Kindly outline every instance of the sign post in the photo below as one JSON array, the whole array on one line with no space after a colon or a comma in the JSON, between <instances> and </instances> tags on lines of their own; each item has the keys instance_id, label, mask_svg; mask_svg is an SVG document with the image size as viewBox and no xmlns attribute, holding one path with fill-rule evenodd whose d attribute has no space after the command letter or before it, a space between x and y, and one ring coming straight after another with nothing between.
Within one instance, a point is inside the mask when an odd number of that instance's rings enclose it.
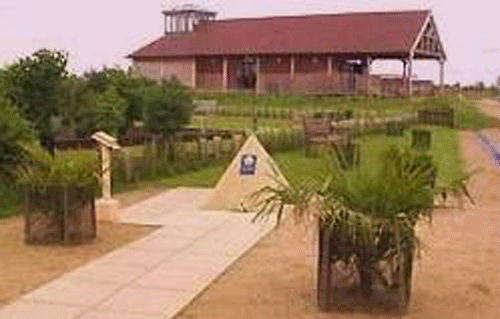
<instances>
[{"instance_id":1,"label":"sign post","mask_svg":"<svg viewBox=\"0 0 500 319\"><path fill-rule=\"evenodd\" d=\"M112 154L112 152L121 149L120 145L118 145L117 140L113 137L103 132L98 132L91 136L99 145L101 156L102 176L102 197L96 201L96 217L98 221L114 221L116 217L119 208L119 204L118 200L112 198L111 185Z\"/></svg>"}]
</instances>

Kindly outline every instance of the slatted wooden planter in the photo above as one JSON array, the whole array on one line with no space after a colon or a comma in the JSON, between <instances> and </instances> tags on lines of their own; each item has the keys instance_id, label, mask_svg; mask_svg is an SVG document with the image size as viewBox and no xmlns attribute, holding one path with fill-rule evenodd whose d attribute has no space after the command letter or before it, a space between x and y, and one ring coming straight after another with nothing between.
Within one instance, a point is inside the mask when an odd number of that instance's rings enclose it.
<instances>
[{"instance_id":1,"label":"slatted wooden planter","mask_svg":"<svg viewBox=\"0 0 500 319\"><path fill-rule=\"evenodd\" d=\"M322 311L328 311L334 309L342 309L357 308L365 306L370 307L376 306L380 307L406 311L409 303L411 293L412 267L414 250L407 238L392 232L388 232L380 239L387 245L378 247L368 247L364 249L347 236L342 235L342 231L319 225L319 249L317 271L317 303ZM359 261L363 259L372 258L373 262L369 268L360 267ZM384 253L388 253L386 258L376 258ZM401 244L398 249L396 244L399 238Z\"/></svg>"},{"instance_id":2,"label":"slatted wooden planter","mask_svg":"<svg viewBox=\"0 0 500 319\"><path fill-rule=\"evenodd\" d=\"M25 186L25 242L31 244L75 244L88 242L96 238L96 219L94 202L95 196L94 192L88 188L76 186L50 186L43 188Z\"/></svg>"},{"instance_id":3,"label":"slatted wooden planter","mask_svg":"<svg viewBox=\"0 0 500 319\"><path fill-rule=\"evenodd\" d=\"M453 128L455 126L454 109L450 107L445 108L432 108L420 110L418 112L418 119L421 124L436 125L441 125L448 126Z\"/></svg>"},{"instance_id":4,"label":"slatted wooden planter","mask_svg":"<svg viewBox=\"0 0 500 319\"><path fill-rule=\"evenodd\" d=\"M386 135L389 136L393 136L400 137L404 135L405 123L401 121L388 121L386 124Z\"/></svg>"},{"instance_id":5,"label":"slatted wooden planter","mask_svg":"<svg viewBox=\"0 0 500 319\"><path fill-rule=\"evenodd\" d=\"M419 129L416 129L412 130L412 146L414 149L418 149L423 151L428 150L430 149L431 145L431 133L429 130Z\"/></svg>"}]
</instances>

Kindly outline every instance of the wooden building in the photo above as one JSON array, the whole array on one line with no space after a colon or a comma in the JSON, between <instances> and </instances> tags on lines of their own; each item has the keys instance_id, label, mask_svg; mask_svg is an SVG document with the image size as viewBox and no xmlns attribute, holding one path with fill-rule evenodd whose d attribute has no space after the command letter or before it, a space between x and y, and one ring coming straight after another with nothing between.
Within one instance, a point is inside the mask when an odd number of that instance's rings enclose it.
<instances>
[{"instance_id":1,"label":"wooden building","mask_svg":"<svg viewBox=\"0 0 500 319\"><path fill-rule=\"evenodd\" d=\"M144 76L158 80L175 76L186 85L195 89L226 92L234 90L254 90L259 94L275 93L296 94L381 95L382 79L371 74L371 66L375 59L396 59L402 62L403 70L398 91L411 96L415 89L412 82L414 61L419 59L436 60L440 66L440 86L444 80L444 65L446 57L431 11L378 12L251 18L216 20L216 13L189 8L163 12L165 19L165 33L162 37L130 54L134 70Z\"/></svg>"}]
</instances>

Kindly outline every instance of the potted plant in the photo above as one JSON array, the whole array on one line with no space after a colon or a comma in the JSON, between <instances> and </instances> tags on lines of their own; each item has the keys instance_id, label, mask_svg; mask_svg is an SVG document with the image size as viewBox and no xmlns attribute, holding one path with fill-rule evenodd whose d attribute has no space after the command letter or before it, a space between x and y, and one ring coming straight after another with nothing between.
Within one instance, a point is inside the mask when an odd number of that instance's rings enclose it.
<instances>
[{"instance_id":1,"label":"potted plant","mask_svg":"<svg viewBox=\"0 0 500 319\"><path fill-rule=\"evenodd\" d=\"M336 156L332 157L329 176L323 181L307 181L298 185L289 185L281 184L277 187L264 187L254 194L260 205L260 209L255 219L277 213L277 224L284 216L285 206L292 205L291 215L298 221L308 222L312 220L318 225L319 242L317 296L318 305L324 310L328 309L336 295L341 303L354 295L366 300L377 296L406 310L411 292L412 265L418 242L415 227L419 221L430 219L435 196L438 192L429 176L435 176L436 168L431 159L411 149L392 146L386 149L378 163L371 161L367 164L344 169ZM467 180L461 179L461 187L449 187L450 191L462 190L464 194L468 195L464 184ZM447 186L439 186L439 194L448 191ZM338 279L343 274L345 278Z\"/></svg>"},{"instance_id":2,"label":"potted plant","mask_svg":"<svg viewBox=\"0 0 500 319\"><path fill-rule=\"evenodd\" d=\"M99 188L99 166L96 158L82 154L76 154L72 156L57 154L53 157L41 152L38 157L22 174L19 179L19 183L25 194L25 242L30 243L48 244L55 243L62 243L67 244L85 242L96 238L96 221L94 201Z\"/></svg>"}]
</instances>

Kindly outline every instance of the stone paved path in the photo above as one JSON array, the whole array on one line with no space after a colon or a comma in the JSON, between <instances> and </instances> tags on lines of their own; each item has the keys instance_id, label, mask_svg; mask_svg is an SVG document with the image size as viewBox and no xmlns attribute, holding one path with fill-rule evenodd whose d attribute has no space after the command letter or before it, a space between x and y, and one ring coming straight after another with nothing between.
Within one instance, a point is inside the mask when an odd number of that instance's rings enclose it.
<instances>
[{"instance_id":1,"label":"stone paved path","mask_svg":"<svg viewBox=\"0 0 500 319\"><path fill-rule=\"evenodd\" d=\"M244 214L216 211L203 211L198 209L206 200L211 190L179 188L156 196L125 209L120 214L120 222L127 223L162 226L158 230L143 238L79 268L31 292L12 304L0 310L0 319L105 319L148 319L171 318L201 292L229 266L273 228L273 222L251 223L252 214Z\"/></svg>"}]
</instances>

